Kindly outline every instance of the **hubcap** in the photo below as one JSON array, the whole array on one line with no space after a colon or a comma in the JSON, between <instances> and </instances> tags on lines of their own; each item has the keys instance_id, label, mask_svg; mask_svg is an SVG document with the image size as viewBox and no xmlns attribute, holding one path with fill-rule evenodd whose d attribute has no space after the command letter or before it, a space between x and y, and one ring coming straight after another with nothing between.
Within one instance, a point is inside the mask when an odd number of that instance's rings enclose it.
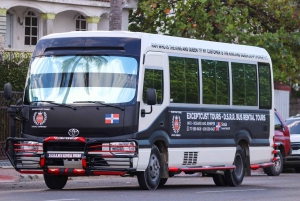
<instances>
[{"instance_id":1,"label":"hubcap","mask_svg":"<svg viewBox=\"0 0 300 201\"><path fill-rule=\"evenodd\" d=\"M274 167L275 171L280 171L281 165L281 160L280 159L276 161L275 160Z\"/></svg>"},{"instance_id":2,"label":"hubcap","mask_svg":"<svg viewBox=\"0 0 300 201\"><path fill-rule=\"evenodd\" d=\"M159 161L156 155L154 154L152 154L149 162L149 169L151 181L152 179L153 181L157 179L158 179L160 171L160 168Z\"/></svg>"},{"instance_id":3,"label":"hubcap","mask_svg":"<svg viewBox=\"0 0 300 201\"><path fill-rule=\"evenodd\" d=\"M234 169L234 170L236 177L240 178L242 176L243 172L243 164L244 166L242 158L239 154L237 155L236 155L234 163L236 167L236 169Z\"/></svg>"}]
</instances>

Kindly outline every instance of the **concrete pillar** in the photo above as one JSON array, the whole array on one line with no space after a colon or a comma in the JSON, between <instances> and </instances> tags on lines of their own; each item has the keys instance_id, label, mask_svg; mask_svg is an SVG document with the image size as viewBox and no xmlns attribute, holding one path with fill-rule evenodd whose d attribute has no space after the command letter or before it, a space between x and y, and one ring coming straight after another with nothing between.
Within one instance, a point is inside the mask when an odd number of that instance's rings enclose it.
<instances>
[{"instance_id":1,"label":"concrete pillar","mask_svg":"<svg viewBox=\"0 0 300 201\"><path fill-rule=\"evenodd\" d=\"M97 26L99 22L100 18L101 17L88 17L87 19L86 17L87 26L87 30L90 31L97 30Z\"/></svg>"},{"instance_id":2,"label":"concrete pillar","mask_svg":"<svg viewBox=\"0 0 300 201\"><path fill-rule=\"evenodd\" d=\"M53 32L53 21L55 18L55 14L51 13L43 13L42 12L41 17L43 21L43 36L50 34L54 33Z\"/></svg>"},{"instance_id":3,"label":"concrete pillar","mask_svg":"<svg viewBox=\"0 0 300 201\"><path fill-rule=\"evenodd\" d=\"M6 17L7 9L0 8L0 51L3 51L5 46L5 42L6 28Z\"/></svg>"}]
</instances>

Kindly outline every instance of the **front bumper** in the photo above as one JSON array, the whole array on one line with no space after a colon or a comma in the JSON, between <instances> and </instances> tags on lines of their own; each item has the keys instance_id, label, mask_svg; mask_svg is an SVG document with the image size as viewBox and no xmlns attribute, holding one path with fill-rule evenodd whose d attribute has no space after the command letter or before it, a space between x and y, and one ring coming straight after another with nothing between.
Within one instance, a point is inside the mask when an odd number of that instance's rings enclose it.
<instances>
[{"instance_id":1,"label":"front bumper","mask_svg":"<svg viewBox=\"0 0 300 201\"><path fill-rule=\"evenodd\" d=\"M286 156L284 159L283 163L285 168L295 168L300 167L300 150L298 149L292 149L291 153L289 154L291 155Z\"/></svg>"},{"instance_id":2,"label":"front bumper","mask_svg":"<svg viewBox=\"0 0 300 201\"><path fill-rule=\"evenodd\" d=\"M138 143L134 140L115 141L101 140L90 140L80 137L70 138L72 137L53 137L55 136L42 139L12 138L7 139L5 148L6 154L15 169L20 172L25 173L29 173L52 174L81 176L82 175L124 175L136 171L135 162L138 156Z\"/></svg>"}]
</instances>

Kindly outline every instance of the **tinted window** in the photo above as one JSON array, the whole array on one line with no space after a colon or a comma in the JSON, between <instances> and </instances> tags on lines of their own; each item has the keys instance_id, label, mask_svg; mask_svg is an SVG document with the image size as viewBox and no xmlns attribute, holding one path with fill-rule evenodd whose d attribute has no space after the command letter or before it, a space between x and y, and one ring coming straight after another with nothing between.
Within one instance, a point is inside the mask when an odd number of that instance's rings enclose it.
<instances>
[{"instance_id":1,"label":"tinted window","mask_svg":"<svg viewBox=\"0 0 300 201\"><path fill-rule=\"evenodd\" d=\"M272 104L271 102L272 98L271 83L271 78L270 65L267 63L259 63L258 67L259 77L259 108L266 109L271 109Z\"/></svg>"},{"instance_id":2,"label":"tinted window","mask_svg":"<svg viewBox=\"0 0 300 201\"><path fill-rule=\"evenodd\" d=\"M203 83L202 81L203 89L203 103L206 104L212 104L229 105L229 91L230 91L229 87L228 72L229 72L228 67L228 62L221 61L207 60L201 60L202 68L202 75Z\"/></svg>"},{"instance_id":3,"label":"tinted window","mask_svg":"<svg viewBox=\"0 0 300 201\"><path fill-rule=\"evenodd\" d=\"M199 88L198 65L198 59L189 58L175 57L169 57L170 73L170 99L174 101L171 102L178 103L199 103Z\"/></svg>"},{"instance_id":4,"label":"tinted window","mask_svg":"<svg viewBox=\"0 0 300 201\"><path fill-rule=\"evenodd\" d=\"M282 124L278 117L277 116L275 112L274 117L274 121L275 129L282 128Z\"/></svg>"},{"instance_id":5,"label":"tinted window","mask_svg":"<svg viewBox=\"0 0 300 201\"><path fill-rule=\"evenodd\" d=\"M233 101L233 105L255 106L257 105L257 92L256 71L256 65L252 64L235 63L231 63L232 71L232 81Z\"/></svg>"},{"instance_id":6,"label":"tinted window","mask_svg":"<svg viewBox=\"0 0 300 201\"><path fill-rule=\"evenodd\" d=\"M286 123L290 131L290 134L300 134L300 119L296 119L298 120L286 120Z\"/></svg>"},{"instance_id":7,"label":"tinted window","mask_svg":"<svg viewBox=\"0 0 300 201\"><path fill-rule=\"evenodd\" d=\"M160 104L163 102L163 72L162 70L146 69L145 70L144 82L143 93L143 101L146 102L146 90L151 88L156 89L157 99L157 103Z\"/></svg>"}]
</instances>

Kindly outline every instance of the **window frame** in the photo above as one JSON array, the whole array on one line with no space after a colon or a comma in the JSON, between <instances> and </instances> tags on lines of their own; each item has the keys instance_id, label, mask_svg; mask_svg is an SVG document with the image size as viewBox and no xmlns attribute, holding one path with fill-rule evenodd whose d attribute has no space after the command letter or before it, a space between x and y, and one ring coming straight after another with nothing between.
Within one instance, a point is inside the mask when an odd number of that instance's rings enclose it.
<instances>
[{"instance_id":1,"label":"window frame","mask_svg":"<svg viewBox=\"0 0 300 201\"><path fill-rule=\"evenodd\" d=\"M24 45L27 46L35 46L37 44L39 35L39 21L38 16L35 11L30 10L25 14L24 21ZM37 29L37 31L36 35L32 35L32 29L35 28ZM36 18L36 26L33 26L32 19L35 18ZM26 28L29 28L30 32L30 34L28 35L26 35ZM36 38L36 42L34 45L32 42L32 38ZM28 26L26 23L28 18L30 18L30 23ZM26 38L29 37L29 44L26 44ZM29 15L29 13L31 13L34 15Z\"/></svg>"},{"instance_id":2,"label":"window frame","mask_svg":"<svg viewBox=\"0 0 300 201\"><path fill-rule=\"evenodd\" d=\"M75 22L75 31L87 31L87 22L86 17L81 14L80 14L76 17ZM81 23L84 22L85 22L85 29L82 29L81 27ZM77 27L77 22L79 23L79 27Z\"/></svg>"}]
</instances>

